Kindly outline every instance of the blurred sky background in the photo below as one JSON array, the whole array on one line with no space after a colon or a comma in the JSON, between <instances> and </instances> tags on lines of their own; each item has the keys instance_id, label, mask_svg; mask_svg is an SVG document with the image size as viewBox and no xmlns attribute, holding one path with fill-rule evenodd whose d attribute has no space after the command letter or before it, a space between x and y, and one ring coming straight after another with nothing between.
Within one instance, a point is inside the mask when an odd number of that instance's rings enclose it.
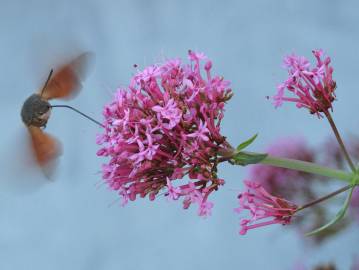
<instances>
[{"instance_id":1,"label":"blurred sky background","mask_svg":"<svg viewBox=\"0 0 359 270\"><path fill-rule=\"evenodd\" d=\"M79 97L67 103L98 119L102 119L101 110L117 87L127 85L135 70L132 65L138 64L140 68L167 58L180 57L186 60L188 49L203 51L213 60L213 71L231 81L235 95L228 105L221 131L234 146L258 132L259 136L250 149L258 152L276 138L291 135L304 135L314 147L331 133L328 124L288 104L276 110L265 97L273 95L277 84L286 78L286 73L281 67L282 56L293 51L311 57L311 49L322 48L332 57L335 78L338 86L334 117L342 133L357 133L358 120L359 5L357 1L169 1L100 1L88 0L40 1L0 0L0 6L0 90L2 129L0 139L0 269L75 269L79 270L160 269L257 269L280 270L293 269L296 261L309 265L331 261L335 262L344 270L349 269L353 256L358 253L359 231L351 229L331 239L322 246L313 247L301 241L302 236L279 225L251 231L245 236L239 236L239 219L232 211L237 205L236 196L247 173L246 168L223 165L220 169L220 176L226 180L226 185L210 197L215 204L211 218L203 219L197 216L195 208L184 211L180 202L168 202L163 197L153 202L138 200L122 208L117 200L118 196L101 184L100 166L105 160L96 156L95 135L101 131L96 125L65 109L54 109L46 131L55 135L62 141L64 149L54 182L46 180L39 170L25 166L30 151L26 143L26 133L20 118L20 111L23 101L44 83L50 69L85 50L96 53L96 62ZM53 104L64 103L56 100Z\"/></svg>"}]
</instances>

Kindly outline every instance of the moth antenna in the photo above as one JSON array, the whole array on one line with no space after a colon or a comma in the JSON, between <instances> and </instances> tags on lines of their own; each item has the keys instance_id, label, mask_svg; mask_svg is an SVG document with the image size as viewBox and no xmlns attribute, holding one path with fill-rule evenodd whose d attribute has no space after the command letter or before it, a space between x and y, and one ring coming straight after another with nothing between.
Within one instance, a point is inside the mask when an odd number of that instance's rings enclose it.
<instances>
[{"instance_id":1,"label":"moth antenna","mask_svg":"<svg viewBox=\"0 0 359 270\"><path fill-rule=\"evenodd\" d=\"M48 83L53 73L53 69L51 69L47 79L43 87L40 95L41 98L43 94L45 89L46 89Z\"/></svg>"},{"instance_id":2,"label":"moth antenna","mask_svg":"<svg viewBox=\"0 0 359 270\"><path fill-rule=\"evenodd\" d=\"M58 107L66 108L70 109L76 112L86 118L100 126L104 128L106 127L98 121L89 116L84 113L83 113L75 108L68 105L52 105L49 107L54 108Z\"/></svg>"}]
</instances>

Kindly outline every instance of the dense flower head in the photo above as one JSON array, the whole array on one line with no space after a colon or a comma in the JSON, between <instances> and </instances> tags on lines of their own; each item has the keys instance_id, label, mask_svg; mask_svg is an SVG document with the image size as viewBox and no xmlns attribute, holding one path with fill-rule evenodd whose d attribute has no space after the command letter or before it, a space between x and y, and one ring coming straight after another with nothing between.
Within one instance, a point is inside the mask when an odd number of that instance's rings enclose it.
<instances>
[{"instance_id":1,"label":"dense flower head","mask_svg":"<svg viewBox=\"0 0 359 270\"><path fill-rule=\"evenodd\" d=\"M293 199L297 200L300 198L307 200L312 198L305 197L310 194L310 181L306 181L312 179L313 175L294 170L259 164L257 164L250 167L249 172L249 178L261 184L269 193L285 197L289 199ZM265 152L272 156L295 159L309 162L313 162L315 159L315 151L309 147L304 138L300 137L288 137L284 138L281 138L275 141L268 146Z\"/></svg>"},{"instance_id":2,"label":"dense flower head","mask_svg":"<svg viewBox=\"0 0 359 270\"><path fill-rule=\"evenodd\" d=\"M176 200L183 196L183 208L188 208L193 202L199 205L198 214L202 216L209 215L213 204L207 200L209 195L225 182L217 177L217 169L218 157L223 153L227 152L230 147L220 132L220 126L224 111L225 102L231 98L233 92L229 88L229 82L218 76L211 74L212 63L204 54L189 51L189 64L183 64L180 59L173 59L160 64L150 66L134 75L128 87L118 89L111 103L105 106L103 110L105 131L96 142L102 146L97 155L111 158L108 164L103 165L103 177L110 187L121 195L125 204L129 200L135 200L138 196L143 197L148 196L153 201L164 187L164 193L168 198ZM173 185L175 179L182 179L179 185ZM201 71L201 65L204 61L204 76ZM188 182L181 178L188 176Z\"/></svg>"},{"instance_id":3,"label":"dense flower head","mask_svg":"<svg viewBox=\"0 0 359 270\"><path fill-rule=\"evenodd\" d=\"M330 65L331 61L330 57L324 55L323 50L313 50L312 52L316 59L316 66L312 68L309 61L304 57L293 54L289 55L284 58L284 66L287 70L289 75L288 79L277 87L278 92L273 98L275 107L281 106L284 101L294 102L298 108L306 108L313 114L317 114L318 117L322 117L322 112L326 113L330 109L332 109L332 103L335 99L336 82L332 79L333 69ZM293 94L289 96L286 95L287 91Z\"/></svg>"},{"instance_id":4,"label":"dense flower head","mask_svg":"<svg viewBox=\"0 0 359 270\"><path fill-rule=\"evenodd\" d=\"M249 211L250 218L245 218L240 221L241 228L240 233L242 235L246 234L248 230L273 224L280 224L285 225L290 224L292 217L298 208L295 204L282 198L274 196L267 192L259 183L246 180L244 181L247 191L243 192L238 195L239 203L239 207L234 210L238 213L242 213L244 209Z\"/></svg>"}]
</instances>

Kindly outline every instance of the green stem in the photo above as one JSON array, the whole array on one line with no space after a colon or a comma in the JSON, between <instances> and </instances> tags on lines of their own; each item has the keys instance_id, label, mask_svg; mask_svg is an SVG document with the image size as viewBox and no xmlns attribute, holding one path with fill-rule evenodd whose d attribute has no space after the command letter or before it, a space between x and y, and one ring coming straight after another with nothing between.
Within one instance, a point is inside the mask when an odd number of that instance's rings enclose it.
<instances>
[{"instance_id":1,"label":"green stem","mask_svg":"<svg viewBox=\"0 0 359 270\"><path fill-rule=\"evenodd\" d=\"M300 171L310 173L337 179L347 182L351 182L354 175L350 173L340 170L338 170L319 165L314 163L303 161L292 159L275 157L268 155L258 163L267 165ZM242 151L249 154L260 154L252 152Z\"/></svg>"},{"instance_id":2,"label":"green stem","mask_svg":"<svg viewBox=\"0 0 359 270\"><path fill-rule=\"evenodd\" d=\"M304 209L312 206L316 204L320 203L337 195L348 190L354 186L351 184L350 184L337 190L320 198L310 202L304 205L303 205L296 210L296 212L300 211Z\"/></svg>"},{"instance_id":3,"label":"green stem","mask_svg":"<svg viewBox=\"0 0 359 270\"><path fill-rule=\"evenodd\" d=\"M331 127L339 144L341 150L349 166L354 173L356 170L356 169L352 160L351 159L349 154L346 148L338 130L333 119L332 119L331 115L329 111L326 111L324 112Z\"/></svg>"}]
</instances>

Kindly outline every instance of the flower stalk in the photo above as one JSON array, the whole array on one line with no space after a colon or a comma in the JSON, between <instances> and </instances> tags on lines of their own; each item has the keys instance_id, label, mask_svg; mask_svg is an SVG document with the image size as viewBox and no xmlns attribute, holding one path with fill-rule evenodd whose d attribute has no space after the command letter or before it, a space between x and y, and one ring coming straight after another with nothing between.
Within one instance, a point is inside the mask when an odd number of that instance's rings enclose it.
<instances>
[{"instance_id":1,"label":"flower stalk","mask_svg":"<svg viewBox=\"0 0 359 270\"><path fill-rule=\"evenodd\" d=\"M354 164L351 159L349 154L346 148L338 130L332 117L329 111L324 111L325 115L333 131L338 142L340 146L340 148L349 166L354 173L356 170Z\"/></svg>"},{"instance_id":2,"label":"flower stalk","mask_svg":"<svg viewBox=\"0 0 359 270\"><path fill-rule=\"evenodd\" d=\"M346 182L350 182L353 178L354 174L352 173L323 166L310 162L293 159L276 157L268 155L257 163L267 165L283 168L290 169L313 174L324 176L341 180ZM247 151L241 151L244 153L250 155L262 155L259 153L251 152ZM234 157L237 153L233 154Z\"/></svg>"},{"instance_id":3,"label":"flower stalk","mask_svg":"<svg viewBox=\"0 0 359 270\"><path fill-rule=\"evenodd\" d=\"M334 169L316 164L316 163L309 162L285 158L280 158L272 156L268 156L259 163L263 164L270 165L283 168L291 169L299 171L305 172L337 179L347 182L350 182L353 177L353 174L340 170Z\"/></svg>"},{"instance_id":4,"label":"flower stalk","mask_svg":"<svg viewBox=\"0 0 359 270\"><path fill-rule=\"evenodd\" d=\"M337 190L322 197L310 202L303 205L298 208L297 208L296 212L298 212L306 208L308 208L319 203L320 203L333 197L348 190L353 187L351 184L349 184Z\"/></svg>"}]
</instances>

